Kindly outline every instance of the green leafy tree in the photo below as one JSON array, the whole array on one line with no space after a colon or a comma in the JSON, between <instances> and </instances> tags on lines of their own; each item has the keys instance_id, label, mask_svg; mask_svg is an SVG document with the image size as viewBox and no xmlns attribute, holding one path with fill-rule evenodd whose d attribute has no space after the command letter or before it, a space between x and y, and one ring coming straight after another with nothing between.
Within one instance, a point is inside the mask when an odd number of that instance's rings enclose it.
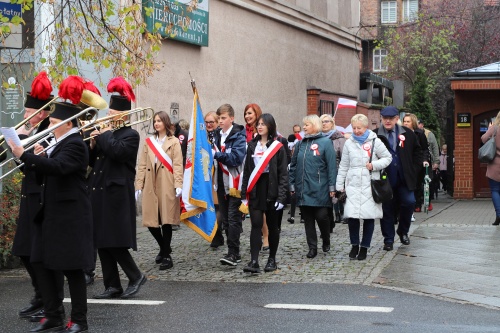
<instances>
[{"instance_id":1,"label":"green leafy tree","mask_svg":"<svg viewBox=\"0 0 500 333\"><path fill-rule=\"evenodd\" d=\"M410 94L410 98L407 104L408 109L424 122L426 128L430 129L435 134L438 139L439 137L440 128L438 118L433 108L428 90L429 88L427 75L425 69L422 67L418 67Z\"/></svg>"},{"instance_id":2,"label":"green leafy tree","mask_svg":"<svg viewBox=\"0 0 500 333\"><path fill-rule=\"evenodd\" d=\"M69 75L79 75L82 69L93 65L94 73L110 72L115 76L124 76L134 85L145 83L162 64L154 60L162 44L162 38L158 32L162 25L156 24L149 32L143 19L143 14L151 18L154 13L153 8L142 5L142 1L132 0L121 1L117 0L11 0L11 3L21 4L23 14L33 9L36 2L35 22L42 22L43 27L38 27L34 42L39 45L44 45L43 55L33 65L29 73L23 73L24 78L28 80L37 72L43 69L47 70L54 85L58 84ZM26 24L21 16L15 16L10 19L0 15L0 37L3 41L11 32L13 26ZM15 63L33 49L29 47L20 51L4 68L11 70L16 67ZM188 11L195 9L199 0L193 0L188 7ZM3 83L5 88L8 83Z\"/></svg>"}]
</instances>

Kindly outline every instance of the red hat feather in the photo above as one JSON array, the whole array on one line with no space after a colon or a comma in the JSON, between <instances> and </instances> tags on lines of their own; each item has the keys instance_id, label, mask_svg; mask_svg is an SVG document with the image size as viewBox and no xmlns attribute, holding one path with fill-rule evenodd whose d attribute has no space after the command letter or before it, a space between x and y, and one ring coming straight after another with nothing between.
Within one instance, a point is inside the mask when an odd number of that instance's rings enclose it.
<instances>
[{"instance_id":1,"label":"red hat feather","mask_svg":"<svg viewBox=\"0 0 500 333\"><path fill-rule=\"evenodd\" d=\"M67 76L69 77L62 81L59 87L59 96L64 99L69 99L73 104L77 104L80 102L85 85L84 86L85 80L78 76Z\"/></svg>"},{"instance_id":2,"label":"red hat feather","mask_svg":"<svg viewBox=\"0 0 500 333\"><path fill-rule=\"evenodd\" d=\"M31 90L30 95L35 98L41 100L47 100L50 96L53 89L50 81L45 71L41 71L33 81L31 86Z\"/></svg>"},{"instance_id":3,"label":"red hat feather","mask_svg":"<svg viewBox=\"0 0 500 333\"><path fill-rule=\"evenodd\" d=\"M97 94L100 96L102 96L99 90L94 84L92 81L86 81L84 84L85 89Z\"/></svg>"},{"instance_id":4,"label":"red hat feather","mask_svg":"<svg viewBox=\"0 0 500 333\"><path fill-rule=\"evenodd\" d=\"M108 92L113 93L111 92L116 92L120 94L121 96L126 97L128 101L136 102L135 101L135 95L132 89L132 87L124 78L120 77L116 77L116 78L111 79L107 87Z\"/></svg>"}]
</instances>

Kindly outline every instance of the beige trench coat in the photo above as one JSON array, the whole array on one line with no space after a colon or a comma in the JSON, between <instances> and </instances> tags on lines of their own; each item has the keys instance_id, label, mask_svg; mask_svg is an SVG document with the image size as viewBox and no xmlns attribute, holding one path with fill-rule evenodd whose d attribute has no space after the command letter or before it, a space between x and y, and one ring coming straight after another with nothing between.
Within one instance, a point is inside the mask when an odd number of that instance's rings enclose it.
<instances>
[{"instance_id":1,"label":"beige trench coat","mask_svg":"<svg viewBox=\"0 0 500 333\"><path fill-rule=\"evenodd\" d=\"M155 164L155 155L145 142L139 157L139 162L136 175L135 184L135 190L142 190L142 224L146 227L160 227L160 222L157 215L161 216L161 224L167 224L180 225L180 198L175 198L175 188L182 188L183 178L183 158L180 144L178 139L174 136L169 136L165 140L162 146L163 149L172 160L173 174L163 165L159 162Z\"/></svg>"}]
</instances>

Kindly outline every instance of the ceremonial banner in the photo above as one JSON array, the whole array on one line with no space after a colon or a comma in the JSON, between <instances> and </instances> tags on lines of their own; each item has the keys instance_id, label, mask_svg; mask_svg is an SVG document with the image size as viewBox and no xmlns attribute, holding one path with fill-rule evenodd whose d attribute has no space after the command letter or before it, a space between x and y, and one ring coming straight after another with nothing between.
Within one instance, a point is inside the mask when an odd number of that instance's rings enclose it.
<instances>
[{"instance_id":1,"label":"ceremonial banner","mask_svg":"<svg viewBox=\"0 0 500 333\"><path fill-rule=\"evenodd\" d=\"M182 198L184 204L185 210L181 215L181 220L205 239L211 241L215 234L217 226L216 219L216 214L212 194L212 168L213 160L211 146L208 140L207 133L196 87L194 91L193 111L190 124L186 162L183 185Z\"/></svg>"}]
</instances>

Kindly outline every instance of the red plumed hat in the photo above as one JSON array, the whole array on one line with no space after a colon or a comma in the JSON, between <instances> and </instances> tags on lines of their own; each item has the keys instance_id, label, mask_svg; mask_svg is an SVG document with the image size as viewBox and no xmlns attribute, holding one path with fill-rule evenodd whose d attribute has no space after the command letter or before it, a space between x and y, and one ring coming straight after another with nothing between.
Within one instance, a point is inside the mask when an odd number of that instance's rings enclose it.
<instances>
[{"instance_id":1,"label":"red plumed hat","mask_svg":"<svg viewBox=\"0 0 500 333\"><path fill-rule=\"evenodd\" d=\"M59 87L59 96L64 99L68 99L74 104L78 104L81 99L83 91L85 88L85 80L78 76L68 76L68 78L64 79L61 83Z\"/></svg>"},{"instance_id":2,"label":"red plumed hat","mask_svg":"<svg viewBox=\"0 0 500 333\"><path fill-rule=\"evenodd\" d=\"M85 89L97 94L100 96L102 96L99 90L94 84L92 81L86 81L84 84Z\"/></svg>"},{"instance_id":3,"label":"red plumed hat","mask_svg":"<svg viewBox=\"0 0 500 333\"><path fill-rule=\"evenodd\" d=\"M33 81L31 86L31 90L30 94L31 96L40 100L45 100L49 99L50 96L53 89L50 81L45 71L41 71Z\"/></svg>"},{"instance_id":4,"label":"red plumed hat","mask_svg":"<svg viewBox=\"0 0 500 333\"><path fill-rule=\"evenodd\" d=\"M135 102L135 95L132 89L132 86L122 77L116 77L112 79L111 79L107 87L108 92L112 93L115 92L126 98L130 103L130 101Z\"/></svg>"}]
</instances>

